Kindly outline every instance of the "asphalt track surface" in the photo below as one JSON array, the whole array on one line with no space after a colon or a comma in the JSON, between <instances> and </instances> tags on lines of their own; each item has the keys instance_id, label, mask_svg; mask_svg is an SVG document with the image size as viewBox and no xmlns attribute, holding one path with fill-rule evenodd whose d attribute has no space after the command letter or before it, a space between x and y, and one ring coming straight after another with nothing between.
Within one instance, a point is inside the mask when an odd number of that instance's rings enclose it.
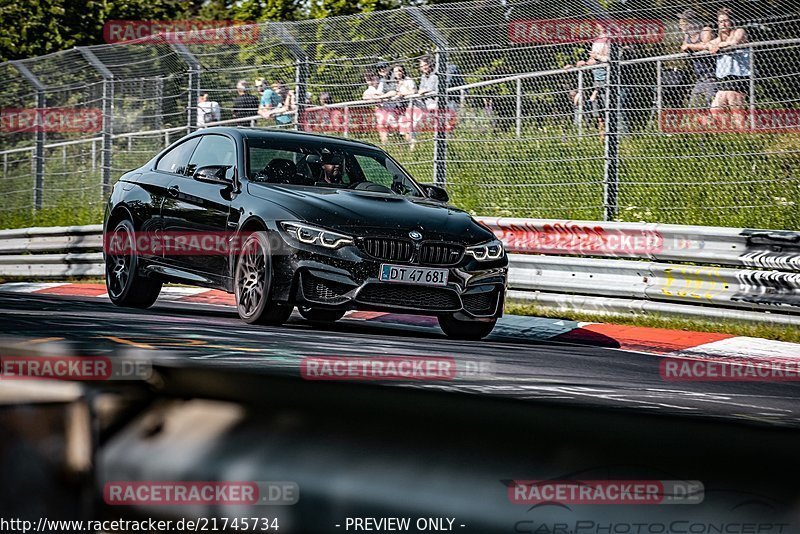
<instances>
[{"instance_id":1,"label":"asphalt track surface","mask_svg":"<svg viewBox=\"0 0 800 534\"><path fill-rule=\"evenodd\" d=\"M467 361L484 366L479 373L439 382L386 382L386 387L411 387L456 390L473 394L510 397L527 402L540 402L678 414L689 416L733 419L745 422L800 427L800 382L667 382L659 374L660 356L606 348L515 338L495 338L478 342L450 341L437 328L382 324L378 322L343 320L331 326L313 326L295 314L284 327L251 326L241 322L231 308L187 303L158 303L149 310L122 309L99 299L9 293L0 295L0 334L5 346L33 347L50 343L65 344L73 355L115 355L132 351L171 365L232 367L250 372L299 376L302 359L315 356L363 357L390 356L427 357L453 357L462 371Z\"/></svg>"}]
</instances>

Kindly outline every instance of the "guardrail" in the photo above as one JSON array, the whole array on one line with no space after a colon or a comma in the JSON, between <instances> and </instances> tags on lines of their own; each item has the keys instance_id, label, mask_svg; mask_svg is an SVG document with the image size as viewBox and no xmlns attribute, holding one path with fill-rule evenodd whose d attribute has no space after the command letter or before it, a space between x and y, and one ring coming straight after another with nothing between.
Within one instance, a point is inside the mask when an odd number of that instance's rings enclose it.
<instances>
[{"instance_id":1,"label":"guardrail","mask_svg":"<svg viewBox=\"0 0 800 534\"><path fill-rule=\"evenodd\" d=\"M0 231L0 276L11 277L44 278L58 278L100 276L104 275L102 252L102 225L97 225L82 226L27 228Z\"/></svg>"},{"instance_id":2,"label":"guardrail","mask_svg":"<svg viewBox=\"0 0 800 534\"><path fill-rule=\"evenodd\" d=\"M654 313L712 319L734 319L759 322L800 325L800 232L654 224L479 217L505 244L510 255L509 300L557 310L613 314L637 314ZM101 225L0 230L0 276L34 278L103 277Z\"/></svg>"},{"instance_id":3,"label":"guardrail","mask_svg":"<svg viewBox=\"0 0 800 534\"><path fill-rule=\"evenodd\" d=\"M492 229L510 253L509 299L552 309L611 314L656 313L688 317L730 319L800 325L800 232L656 224L530 219L490 218L478 218Z\"/></svg>"}]
</instances>

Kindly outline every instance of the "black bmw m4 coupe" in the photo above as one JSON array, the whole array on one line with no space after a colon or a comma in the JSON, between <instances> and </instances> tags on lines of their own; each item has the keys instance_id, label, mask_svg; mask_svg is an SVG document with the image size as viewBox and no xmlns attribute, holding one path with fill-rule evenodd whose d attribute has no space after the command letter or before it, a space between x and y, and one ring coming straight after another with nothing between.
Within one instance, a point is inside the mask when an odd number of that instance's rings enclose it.
<instances>
[{"instance_id":1,"label":"black bmw m4 coupe","mask_svg":"<svg viewBox=\"0 0 800 534\"><path fill-rule=\"evenodd\" d=\"M277 325L286 322L295 306L303 317L314 322L333 322L352 309L435 315L447 336L477 340L489 334L503 311L508 261L503 246L492 231L449 203L444 188L416 182L387 152L366 143L297 132L221 127L200 130L180 139L141 167L125 173L115 185L107 205L104 220L104 250L108 295L116 305L147 308L155 302L164 281L221 289L235 294L239 316L246 322Z\"/></svg>"}]
</instances>

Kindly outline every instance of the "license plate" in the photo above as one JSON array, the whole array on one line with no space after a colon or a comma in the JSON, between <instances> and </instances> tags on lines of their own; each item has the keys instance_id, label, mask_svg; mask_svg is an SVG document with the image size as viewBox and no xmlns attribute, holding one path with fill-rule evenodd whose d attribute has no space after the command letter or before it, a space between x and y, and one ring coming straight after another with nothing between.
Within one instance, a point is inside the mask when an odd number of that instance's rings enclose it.
<instances>
[{"instance_id":1,"label":"license plate","mask_svg":"<svg viewBox=\"0 0 800 534\"><path fill-rule=\"evenodd\" d=\"M393 282L422 285L441 286L447 285L449 271L445 269L422 268L409 266L403 266L387 264L381 264L380 281L385 282Z\"/></svg>"}]
</instances>

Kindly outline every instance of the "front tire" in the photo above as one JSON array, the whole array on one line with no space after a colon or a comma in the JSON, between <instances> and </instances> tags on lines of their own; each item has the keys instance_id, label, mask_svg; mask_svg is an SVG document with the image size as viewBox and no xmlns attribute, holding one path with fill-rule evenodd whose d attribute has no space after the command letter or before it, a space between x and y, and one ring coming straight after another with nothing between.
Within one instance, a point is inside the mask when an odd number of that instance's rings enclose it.
<instances>
[{"instance_id":1,"label":"front tire","mask_svg":"<svg viewBox=\"0 0 800 534\"><path fill-rule=\"evenodd\" d=\"M131 221L126 218L117 223L110 237L105 241L109 246L105 258L105 278L108 296L113 304L124 307L145 308L151 307L158 297L162 286L160 281L147 278L140 276L138 272L138 256L135 249L134 229Z\"/></svg>"},{"instance_id":2,"label":"front tire","mask_svg":"<svg viewBox=\"0 0 800 534\"><path fill-rule=\"evenodd\" d=\"M277 303L271 300L272 278L272 267L269 240L264 232L256 232L249 235L244 242L236 264L234 285L238 313L241 319L247 323L254 324L280 325L286 322L291 314L293 307L285 304Z\"/></svg>"},{"instance_id":3,"label":"front tire","mask_svg":"<svg viewBox=\"0 0 800 534\"><path fill-rule=\"evenodd\" d=\"M298 307L298 311L302 317L311 322L324 323L333 323L339 320L345 315L345 311L322 309L318 308Z\"/></svg>"},{"instance_id":4,"label":"front tire","mask_svg":"<svg viewBox=\"0 0 800 534\"><path fill-rule=\"evenodd\" d=\"M456 319L451 315L445 315L437 317L440 327L447 336L454 339L471 340L479 340L489 335L492 331L496 323L496 319L489 321L465 320Z\"/></svg>"}]
</instances>

